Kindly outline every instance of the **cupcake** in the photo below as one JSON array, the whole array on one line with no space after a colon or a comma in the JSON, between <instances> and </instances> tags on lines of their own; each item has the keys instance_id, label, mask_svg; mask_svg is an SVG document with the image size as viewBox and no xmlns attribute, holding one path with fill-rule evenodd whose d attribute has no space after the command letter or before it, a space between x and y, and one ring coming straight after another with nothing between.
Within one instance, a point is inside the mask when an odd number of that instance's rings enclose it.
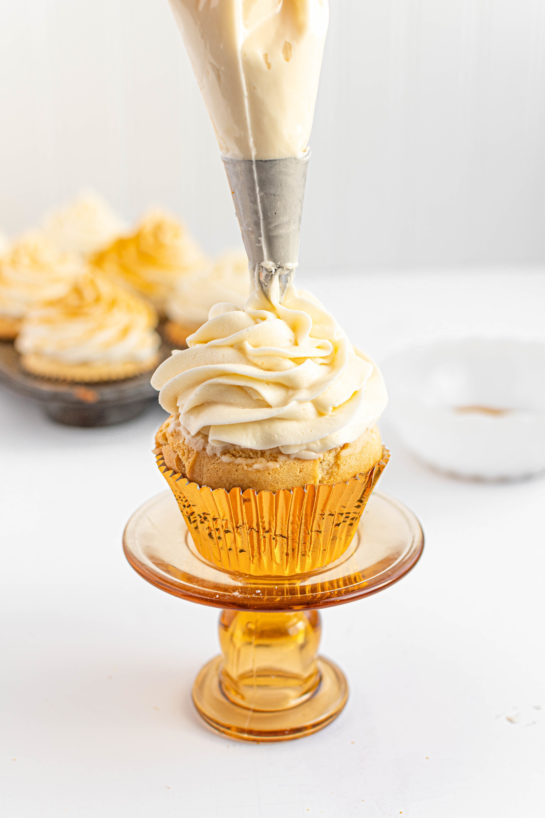
<instances>
[{"instance_id":1,"label":"cupcake","mask_svg":"<svg viewBox=\"0 0 545 818\"><path fill-rule=\"evenodd\" d=\"M59 249L66 252L75 253L85 257L98 251L109 244L125 230L125 226L122 220L113 210L106 201L93 192L86 192L81 194L71 203L49 214L44 220L41 231L46 238Z\"/></svg>"},{"instance_id":2,"label":"cupcake","mask_svg":"<svg viewBox=\"0 0 545 818\"><path fill-rule=\"evenodd\" d=\"M160 339L154 329L157 322L157 315L151 306L130 291L100 274L88 270L77 278L67 292L60 298L43 303L32 310L24 321L15 346L22 356L22 365L29 372L46 377L84 383L125 379L150 370L157 364Z\"/></svg>"},{"instance_id":3,"label":"cupcake","mask_svg":"<svg viewBox=\"0 0 545 818\"><path fill-rule=\"evenodd\" d=\"M206 264L205 257L185 227L172 217L160 212L153 212L144 219L134 233L117 239L92 258L93 264L107 274L127 283L137 292L146 298L163 314L169 299L174 292L180 279L186 274L196 269L202 269Z\"/></svg>"},{"instance_id":4,"label":"cupcake","mask_svg":"<svg viewBox=\"0 0 545 818\"><path fill-rule=\"evenodd\" d=\"M74 278L83 271L84 266L78 257L59 251L43 237L36 234L30 234L13 244L6 254L0 257L0 338L12 339L17 336L23 319L30 309L42 301L59 297L68 289Z\"/></svg>"},{"instance_id":5,"label":"cupcake","mask_svg":"<svg viewBox=\"0 0 545 818\"><path fill-rule=\"evenodd\" d=\"M10 246L9 241L5 235L6 234L0 233L0 257L7 254L9 247Z\"/></svg>"},{"instance_id":6,"label":"cupcake","mask_svg":"<svg viewBox=\"0 0 545 818\"><path fill-rule=\"evenodd\" d=\"M375 423L388 401L382 377L373 362L353 347L329 313L309 294L290 288L281 303L271 303L259 292L252 295L243 310L224 303L211 308L209 320L188 340L189 349L174 352L155 372L151 384L160 391L159 401L170 416L155 436L157 462L175 496L199 552L204 558L226 570L253 575L291 575L319 569L340 557L350 544L369 496L388 459Z\"/></svg>"},{"instance_id":7,"label":"cupcake","mask_svg":"<svg viewBox=\"0 0 545 818\"><path fill-rule=\"evenodd\" d=\"M250 280L248 272L248 259L243 251L226 251L205 269L196 269L181 278L167 306L167 315L168 321L165 327L165 333L169 342L182 347L186 345L187 337L197 330L208 318L209 309L217 303L227 302L241 307L250 295Z\"/></svg>"}]
</instances>

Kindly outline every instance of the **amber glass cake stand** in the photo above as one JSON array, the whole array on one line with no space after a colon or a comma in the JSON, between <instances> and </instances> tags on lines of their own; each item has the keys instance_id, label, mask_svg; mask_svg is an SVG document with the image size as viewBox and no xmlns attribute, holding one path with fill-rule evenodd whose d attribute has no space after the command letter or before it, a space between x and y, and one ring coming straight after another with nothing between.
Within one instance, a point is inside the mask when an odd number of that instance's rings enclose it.
<instances>
[{"instance_id":1,"label":"amber glass cake stand","mask_svg":"<svg viewBox=\"0 0 545 818\"><path fill-rule=\"evenodd\" d=\"M215 729L234 738L257 741L276 741L293 739L314 733L327 725L339 715L347 701L348 687L344 674L333 662L318 655L321 627L318 609L350 602L385 589L403 577L417 562L422 552L424 539L421 527L414 514L398 501L378 493L372 494L349 551L335 563L318 572L286 578L255 578L224 572L203 560L196 551L174 498L168 491L149 500L133 514L124 531L124 551L132 567L148 581L163 591L193 602L222 608L219 623L220 655L208 663L199 673L193 686L193 701L202 718Z\"/></svg>"}]
</instances>

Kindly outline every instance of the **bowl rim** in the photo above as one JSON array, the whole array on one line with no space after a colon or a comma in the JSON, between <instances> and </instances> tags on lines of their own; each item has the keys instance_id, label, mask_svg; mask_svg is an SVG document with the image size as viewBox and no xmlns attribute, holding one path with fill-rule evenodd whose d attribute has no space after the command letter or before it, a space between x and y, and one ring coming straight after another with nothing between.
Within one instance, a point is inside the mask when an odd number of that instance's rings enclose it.
<instances>
[{"instance_id":1,"label":"bowl rim","mask_svg":"<svg viewBox=\"0 0 545 818\"><path fill-rule=\"evenodd\" d=\"M480 334L446 335L432 338L406 342L399 345L380 361L390 394L396 393L405 403L446 418L461 420L463 416L458 407L431 402L422 398L419 392L410 388L409 379L399 379L395 388L389 384L388 371L399 366L401 362L411 361L411 357L422 352L430 352L440 353L441 349L477 345L490 347L495 344L511 345L513 349L532 346L543 352L543 360L545 368L545 337L530 335L501 335L494 333ZM516 420L525 422L545 416L545 399L542 405L523 409L514 408L501 415L487 415L479 412L479 419L497 423ZM473 416L469 413L464 417L468 420Z\"/></svg>"}]
</instances>

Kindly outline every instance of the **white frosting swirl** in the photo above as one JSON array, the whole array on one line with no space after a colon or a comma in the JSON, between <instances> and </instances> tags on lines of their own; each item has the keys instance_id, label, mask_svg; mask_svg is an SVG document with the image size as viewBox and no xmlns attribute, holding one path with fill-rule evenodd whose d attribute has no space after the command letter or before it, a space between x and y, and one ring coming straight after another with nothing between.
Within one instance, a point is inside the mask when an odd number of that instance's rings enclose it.
<instances>
[{"instance_id":1,"label":"white frosting swirl","mask_svg":"<svg viewBox=\"0 0 545 818\"><path fill-rule=\"evenodd\" d=\"M254 293L243 310L228 304L219 304L211 309L209 320L187 340L189 349L175 352L155 372L151 384L160 391L159 399L162 407L177 418L190 436L201 435L219 451L231 447L256 450L274 450L301 458L313 458L324 452L355 440L377 421L387 402L386 390L380 373L373 362L352 346L344 333L320 303L308 293L290 288L282 301L272 304L260 293Z\"/></svg>"},{"instance_id":2,"label":"white frosting swirl","mask_svg":"<svg viewBox=\"0 0 545 818\"><path fill-rule=\"evenodd\" d=\"M17 350L24 355L38 354L69 364L142 362L150 360L159 351L160 339L154 329L158 319L153 308L136 295L99 274L89 271L76 279L69 291L61 298L42 304L31 311L25 320L16 343Z\"/></svg>"},{"instance_id":3,"label":"white frosting swirl","mask_svg":"<svg viewBox=\"0 0 545 818\"><path fill-rule=\"evenodd\" d=\"M207 260L185 226L168 214L155 210L146 215L135 231L131 235L123 236L90 258L93 264L107 274L127 284L153 302L158 309L163 310L171 294L182 276L196 269L201 270L206 266Z\"/></svg>"},{"instance_id":4,"label":"white frosting swirl","mask_svg":"<svg viewBox=\"0 0 545 818\"><path fill-rule=\"evenodd\" d=\"M179 280L176 290L169 301L167 311L168 317L185 326L189 325L197 328L207 320L211 307L220 302L230 302L242 307L249 295L250 285L247 255L240 251L226 251L205 269L189 272Z\"/></svg>"},{"instance_id":5,"label":"white frosting swirl","mask_svg":"<svg viewBox=\"0 0 545 818\"><path fill-rule=\"evenodd\" d=\"M42 301L59 297L66 291L75 277L83 271L84 266L78 257L59 251L41 235L31 232L12 245L7 254L0 258L0 314L21 319L31 307Z\"/></svg>"},{"instance_id":6,"label":"white frosting swirl","mask_svg":"<svg viewBox=\"0 0 545 818\"><path fill-rule=\"evenodd\" d=\"M85 256L97 251L109 243L127 228L127 227L106 201L93 192L83 192L71 203L50 213L44 220L42 231L46 238L62 251L81 254Z\"/></svg>"}]
</instances>

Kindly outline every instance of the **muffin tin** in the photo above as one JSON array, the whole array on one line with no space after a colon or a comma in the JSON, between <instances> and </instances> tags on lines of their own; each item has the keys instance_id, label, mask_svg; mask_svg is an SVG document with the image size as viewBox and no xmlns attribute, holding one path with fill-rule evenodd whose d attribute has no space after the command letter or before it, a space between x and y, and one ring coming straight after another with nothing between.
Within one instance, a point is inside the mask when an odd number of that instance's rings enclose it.
<instances>
[{"instance_id":1,"label":"muffin tin","mask_svg":"<svg viewBox=\"0 0 545 818\"><path fill-rule=\"evenodd\" d=\"M14 391L39 403L51 419L62 424L81 427L95 427L111 425L128 421L138 416L147 408L157 402L157 394L150 384L150 372L125 380L92 384L71 383L45 379L27 373L20 365L20 358L12 342L0 342L0 381ZM165 345L161 350L161 359L167 357L171 348Z\"/></svg>"}]
</instances>

